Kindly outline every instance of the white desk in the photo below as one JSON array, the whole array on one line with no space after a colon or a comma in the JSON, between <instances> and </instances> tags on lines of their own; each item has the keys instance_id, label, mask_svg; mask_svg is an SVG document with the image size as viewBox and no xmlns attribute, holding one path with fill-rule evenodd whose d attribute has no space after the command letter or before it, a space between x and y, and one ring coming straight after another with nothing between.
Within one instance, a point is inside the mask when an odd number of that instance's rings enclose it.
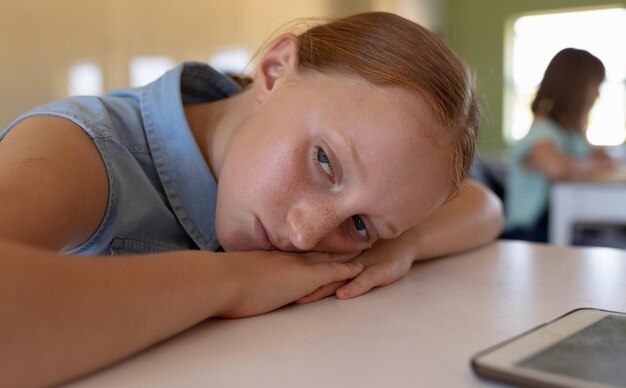
<instances>
[{"instance_id":1,"label":"white desk","mask_svg":"<svg viewBox=\"0 0 626 388\"><path fill-rule=\"evenodd\" d=\"M551 190L549 240L551 244L560 245L568 245L572 243L574 223L582 221L586 222L615 223L626 224L626 182L594 182L568 182L555 183Z\"/></svg>"},{"instance_id":2,"label":"white desk","mask_svg":"<svg viewBox=\"0 0 626 388\"><path fill-rule=\"evenodd\" d=\"M406 277L394 284L349 301L328 298L310 305L292 306L258 317L236 320L211 320L119 364L74 383L72 387L393 387L471 387L492 385L474 376L469 366L469 358L480 350L578 307L595 307L626 312L626 251L604 248L572 248L503 241L466 254L417 264Z\"/></svg>"}]
</instances>

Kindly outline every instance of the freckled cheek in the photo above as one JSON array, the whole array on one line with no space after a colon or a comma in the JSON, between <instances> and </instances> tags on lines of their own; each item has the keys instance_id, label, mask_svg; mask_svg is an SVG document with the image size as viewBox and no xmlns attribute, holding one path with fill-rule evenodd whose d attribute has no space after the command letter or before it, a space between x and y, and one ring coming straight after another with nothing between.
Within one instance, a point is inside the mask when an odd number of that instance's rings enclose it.
<instances>
[{"instance_id":1,"label":"freckled cheek","mask_svg":"<svg viewBox=\"0 0 626 388\"><path fill-rule=\"evenodd\" d=\"M340 227L342 222L341 218L338 214L337 210L329 199L319 195L310 195L305 204L308 208L305 213L308 218L307 222L305 223L309 228L308 232L318 234L320 239L333 236L338 237L341 233Z\"/></svg>"},{"instance_id":2,"label":"freckled cheek","mask_svg":"<svg viewBox=\"0 0 626 388\"><path fill-rule=\"evenodd\" d=\"M307 168L307 159L300 153L294 151L290 151L284 147L278 147L278 148L266 154L259 157L255 164L256 176L252 178L256 183L254 190L259 190L258 194L270 196L277 202L292 201L308 189L309 172Z\"/></svg>"}]
</instances>

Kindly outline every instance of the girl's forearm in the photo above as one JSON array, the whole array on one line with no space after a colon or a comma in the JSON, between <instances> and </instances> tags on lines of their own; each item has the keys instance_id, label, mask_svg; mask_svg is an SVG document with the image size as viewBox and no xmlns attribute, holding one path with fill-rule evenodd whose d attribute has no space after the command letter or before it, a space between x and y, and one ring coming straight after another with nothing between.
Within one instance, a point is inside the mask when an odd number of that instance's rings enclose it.
<instances>
[{"instance_id":1,"label":"girl's forearm","mask_svg":"<svg viewBox=\"0 0 626 388\"><path fill-rule=\"evenodd\" d=\"M265 313L297 300L325 285L354 278L364 269L361 264L333 262L311 263L303 256L279 251L255 251L224 253L191 251L109 258L102 257L82 258L67 256L18 244L0 241L0 360L0 386L33 386L50 385L67 380L119 360L151 345L180 332L209 317L243 317Z\"/></svg>"},{"instance_id":2,"label":"girl's forearm","mask_svg":"<svg viewBox=\"0 0 626 388\"><path fill-rule=\"evenodd\" d=\"M0 386L39 386L60 382L123 358L185 329L212 315L222 307L214 304L220 300L211 288L212 260L202 252L179 252L166 255L141 256L120 258L81 258L59 255L51 252L0 241L0 317L0 360Z\"/></svg>"},{"instance_id":3,"label":"girl's forearm","mask_svg":"<svg viewBox=\"0 0 626 388\"><path fill-rule=\"evenodd\" d=\"M311 302L336 292L340 298L350 298L358 296L373 288L389 284L405 275L410 269L413 262L447 255L478 247L496 238L502 230L503 221L502 204L498 197L481 185L473 182L466 182L461 188L458 196L445 204L421 223L393 239L379 241L371 248L362 253L355 261L364 263L366 268L362 275L344 286L339 285L321 290L301 300L303 302Z\"/></svg>"},{"instance_id":4,"label":"girl's forearm","mask_svg":"<svg viewBox=\"0 0 626 388\"><path fill-rule=\"evenodd\" d=\"M434 213L418 225L404 233L402 238L412 251L412 255L415 261L443 256L471 249L482 245L498 237L502 230L503 224L503 213L501 201L495 194L477 182L467 180L461 188L459 195L446 203Z\"/></svg>"}]
</instances>

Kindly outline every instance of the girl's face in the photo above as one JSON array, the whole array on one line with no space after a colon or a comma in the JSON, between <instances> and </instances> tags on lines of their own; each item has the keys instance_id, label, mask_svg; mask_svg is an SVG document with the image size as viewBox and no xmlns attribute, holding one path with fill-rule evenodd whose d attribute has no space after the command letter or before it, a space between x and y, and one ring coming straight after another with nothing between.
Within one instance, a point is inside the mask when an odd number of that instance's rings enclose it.
<instances>
[{"instance_id":1,"label":"girl's face","mask_svg":"<svg viewBox=\"0 0 626 388\"><path fill-rule=\"evenodd\" d=\"M591 81L587 86L585 97L585 102L584 109L588 114L595 102L599 96L599 92L601 84L597 82Z\"/></svg>"},{"instance_id":2,"label":"girl's face","mask_svg":"<svg viewBox=\"0 0 626 388\"><path fill-rule=\"evenodd\" d=\"M365 249L378 239L392 238L423 220L445 201L451 188L450 179L449 150L439 138L440 128L434 124L433 115L423 100L403 89L378 87L358 77L314 73L306 75L284 77L276 81L267 93L255 91L259 102L257 107L232 138L225 152L219 176L216 226L219 240L225 250L254 250L317 251L333 253L354 253Z\"/></svg>"}]
</instances>

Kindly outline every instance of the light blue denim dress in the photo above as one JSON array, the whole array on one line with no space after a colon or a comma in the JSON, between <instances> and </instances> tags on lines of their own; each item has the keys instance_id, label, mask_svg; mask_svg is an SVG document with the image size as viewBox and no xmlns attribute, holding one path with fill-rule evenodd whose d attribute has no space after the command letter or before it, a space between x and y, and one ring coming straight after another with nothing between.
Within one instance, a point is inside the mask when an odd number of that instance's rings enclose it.
<instances>
[{"instance_id":1,"label":"light blue denim dress","mask_svg":"<svg viewBox=\"0 0 626 388\"><path fill-rule=\"evenodd\" d=\"M183 63L146 87L113 92L103 97L74 97L37 107L14 121L0 136L0 140L18 123L28 117L46 115L66 118L83 128L96 146L105 164L109 181L109 197L105 216L97 231L82 245L65 253L87 255L135 254L189 249L216 250L220 247L214 228L217 184L196 143L185 116L183 105L219 100L240 92L240 88L228 78L203 63Z\"/></svg>"}]
</instances>

